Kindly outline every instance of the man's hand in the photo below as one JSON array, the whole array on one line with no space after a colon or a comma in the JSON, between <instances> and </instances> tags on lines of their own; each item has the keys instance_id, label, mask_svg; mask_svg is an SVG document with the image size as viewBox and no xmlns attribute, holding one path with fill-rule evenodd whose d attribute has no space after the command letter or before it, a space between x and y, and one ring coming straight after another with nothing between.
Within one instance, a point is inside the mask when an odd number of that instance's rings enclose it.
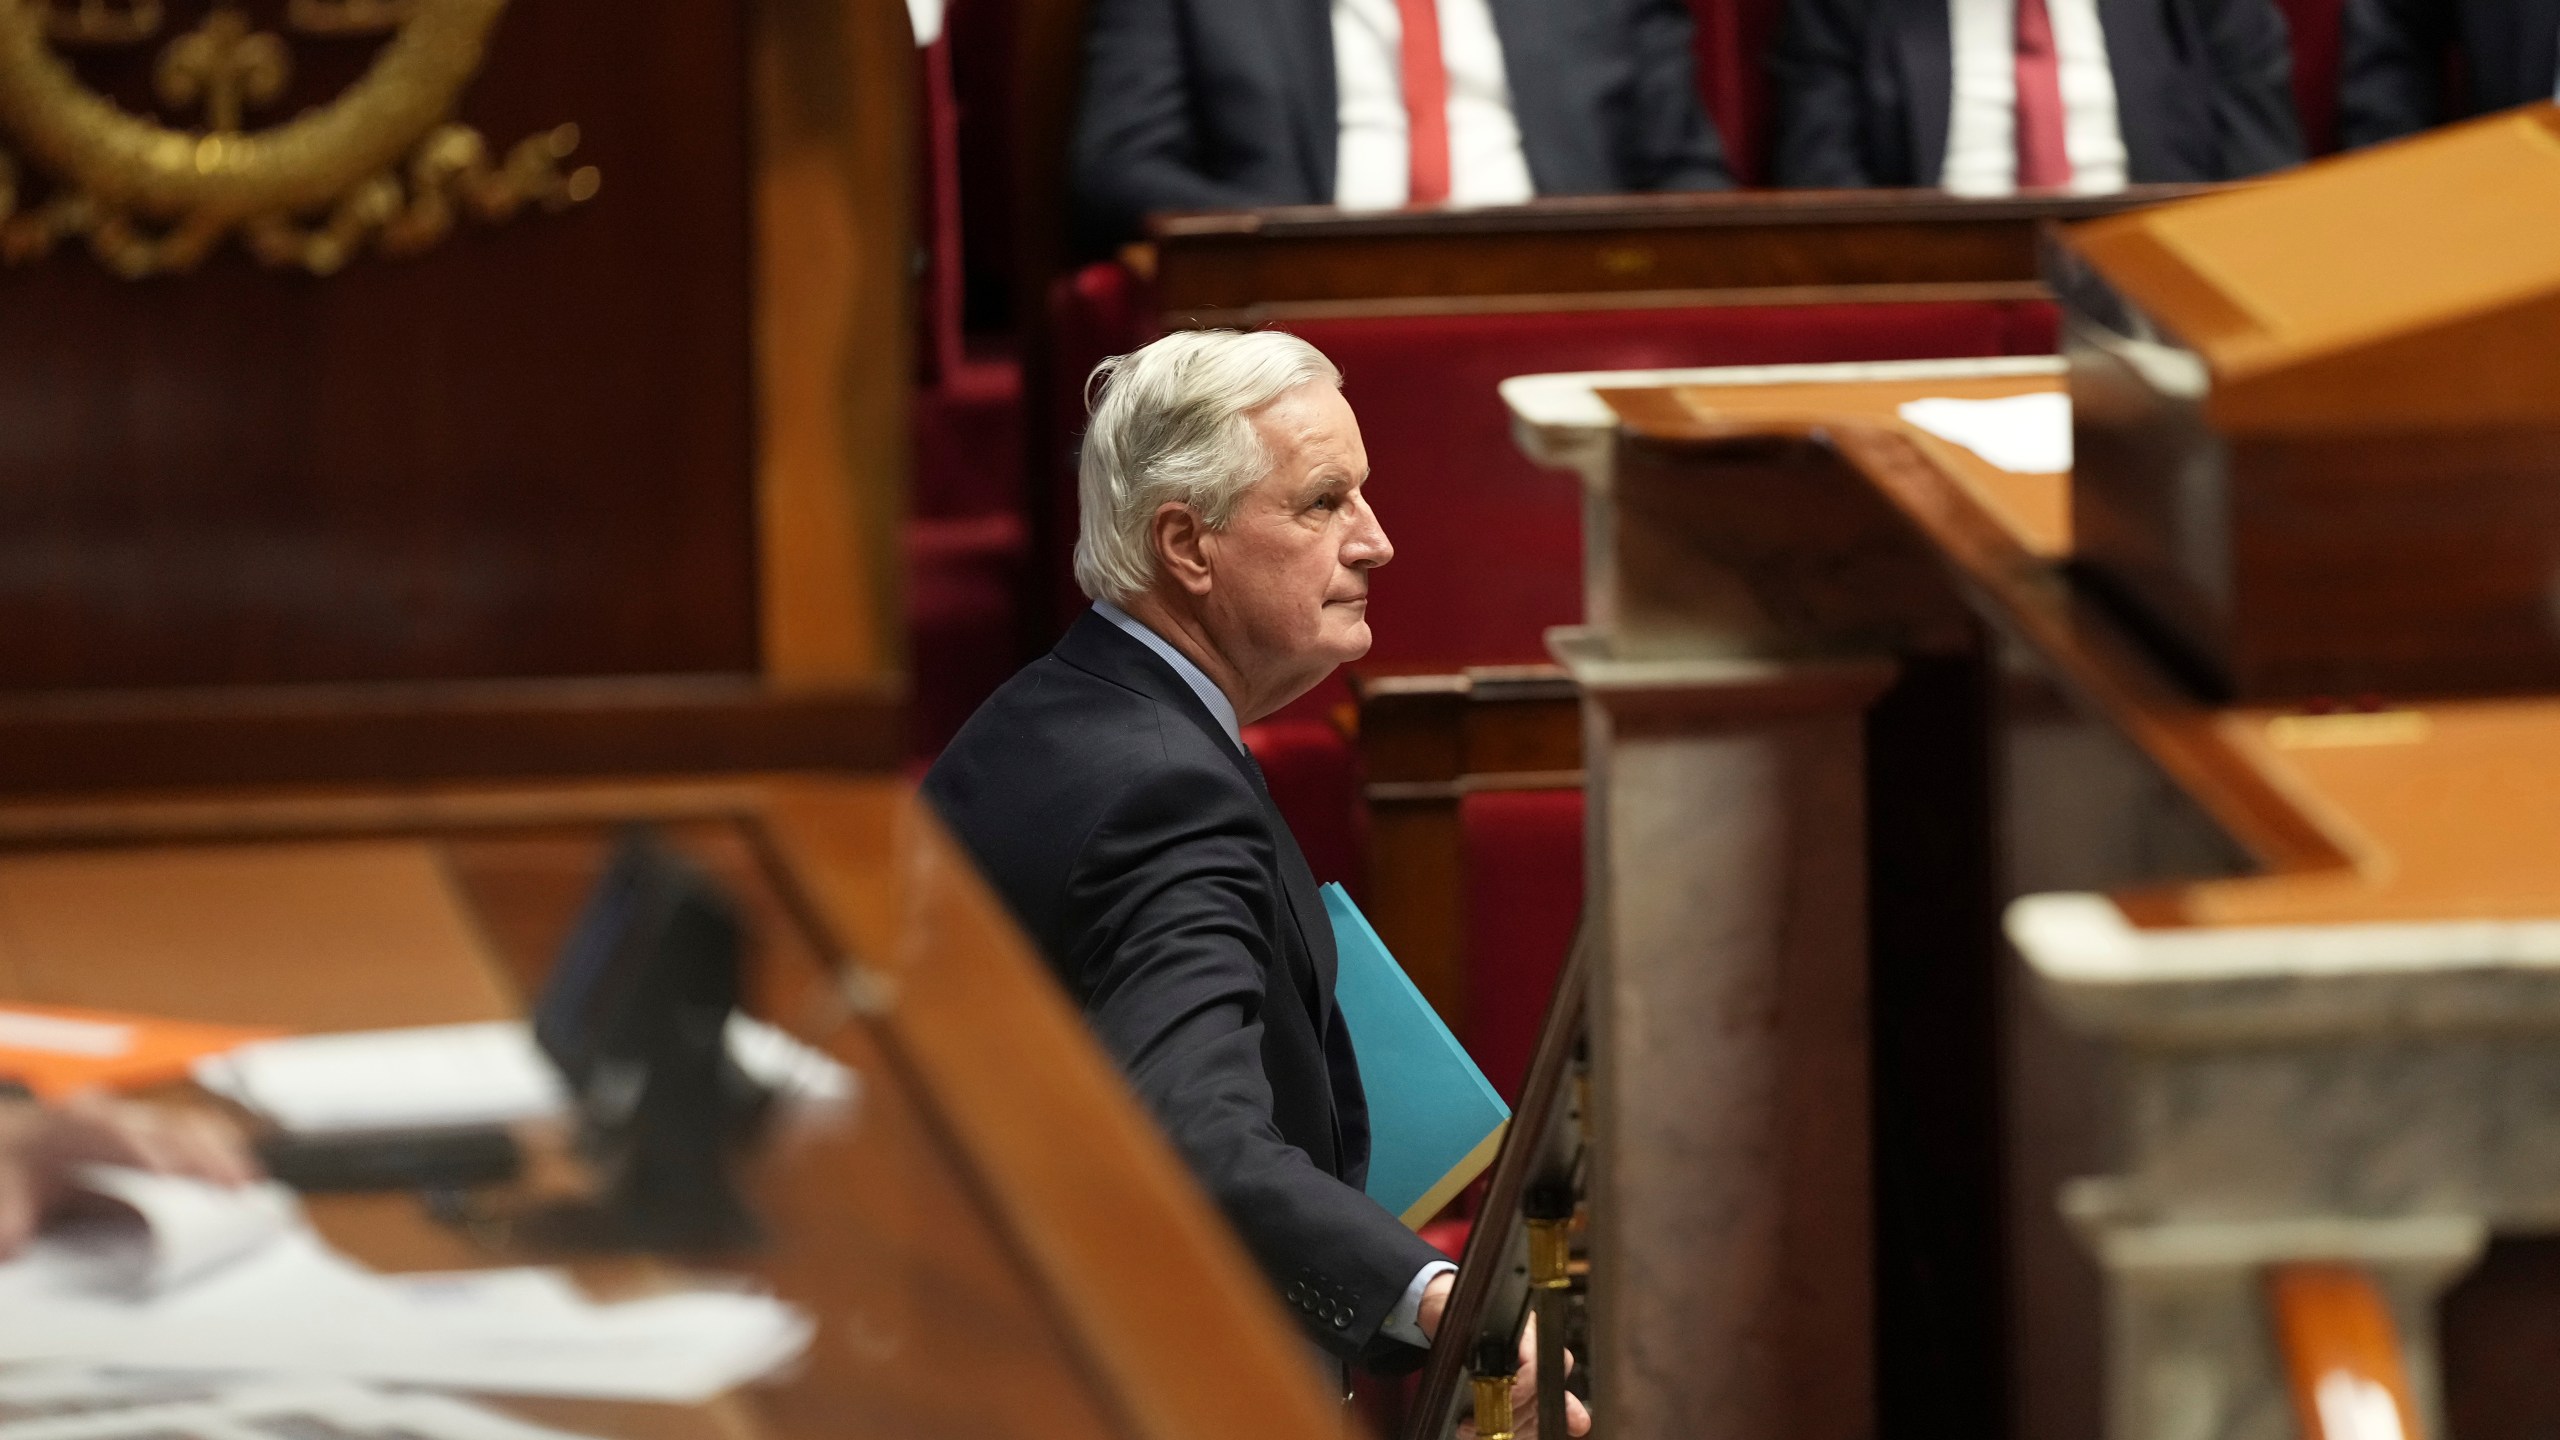
<instances>
[{"instance_id":1,"label":"man's hand","mask_svg":"<svg viewBox=\"0 0 2560 1440\"><path fill-rule=\"evenodd\" d=\"M1523 1331L1519 1352L1520 1366L1512 1385L1512 1401L1517 1424L1515 1435L1531 1440L1537 1435L1536 1319L1532 1315ZM1427 1286L1417 1309L1417 1324L1427 1336L1435 1338L1454 1287L1455 1273L1438 1274ZM1564 1397L1568 1431L1571 1436L1584 1436L1591 1430L1591 1415L1581 1399L1569 1393ZM1457 1427L1460 1437L1472 1437L1475 1432L1472 1420L1465 1420ZM1566 1352L1566 1371L1570 1374L1575 1361L1570 1352Z\"/></svg>"},{"instance_id":2,"label":"man's hand","mask_svg":"<svg viewBox=\"0 0 2560 1440\"><path fill-rule=\"evenodd\" d=\"M46 1209L62 1196L72 1171L85 1164L114 1164L194 1177L229 1186L257 1180L259 1171L238 1131L218 1114L202 1110L118 1101L97 1093L83 1093L53 1107L30 1102L0 1102L0 1258L16 1253L33 1235Z\"/></svg>"}]
</instances>

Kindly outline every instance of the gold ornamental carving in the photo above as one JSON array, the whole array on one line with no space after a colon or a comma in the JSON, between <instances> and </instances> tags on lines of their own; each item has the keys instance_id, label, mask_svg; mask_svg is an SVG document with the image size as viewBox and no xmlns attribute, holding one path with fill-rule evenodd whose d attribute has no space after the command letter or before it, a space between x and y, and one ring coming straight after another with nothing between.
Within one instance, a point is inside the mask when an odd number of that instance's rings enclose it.
<instances>
[{"instance_id":1,"label":"gold ornamental carving","mask_svg":"<svg viewBox=\"0 0 2560 1440\"><path fill-rule=\"evenodd\" d=\"M78 239L115 272L133 278L189 270L230 237L267 265L331 274L370 245L388 254L411 254L436 244L465 216L496 224L532 205L559 211L593 196L600 180L594 167L566 167L580 137L568 123L519 141L499 159L479 132L453 119L462 91L480 68L489 35L508 0L287 0L282 29L312 39L384 37L369 69L336 96L263 129L250 118L288 99L295 55L287 36L260 28L237 0L216 0L198 22L172 36L164 0L0 0L0 260L24 264ZM166 116L194 116L193 126L132 112L83 82L65 52L157 45L151 90Z\"/></svg>"}]
</instances>

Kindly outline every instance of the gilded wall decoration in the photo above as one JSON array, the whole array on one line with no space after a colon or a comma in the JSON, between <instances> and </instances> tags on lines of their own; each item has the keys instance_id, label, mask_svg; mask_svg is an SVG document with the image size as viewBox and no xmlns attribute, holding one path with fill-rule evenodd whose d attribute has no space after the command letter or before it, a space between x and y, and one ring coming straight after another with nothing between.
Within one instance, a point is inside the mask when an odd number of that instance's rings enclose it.
<instances>
[{"instance_id":1,"label":"gilded wall decoration","mask_svg":"<svg viewBox=\"0 0 2560 1440\"><path fill-rule=\"evenodd\" d=\"M191 27L172 26L164 0L0 0L0 260L25 264L68 240L83 240L102 263L130 278L188 270L229 237L267 265L331 274L370 245L390 254L410 254L438 243L464 215L497 224L530 205L558 211L592 197L601 179L594 166L566 167L580 139L570 124L520 140L502 155L453 115L507 0L287 0L281 34L261 28L236 0L217 0ZM286 100L296 58L289 38L384 37L370 68L333 98L261 129L253 118ZM69 54L154 45L150 88L164 116L136 114L82 81Z\"/></svg>"}]
</instances>

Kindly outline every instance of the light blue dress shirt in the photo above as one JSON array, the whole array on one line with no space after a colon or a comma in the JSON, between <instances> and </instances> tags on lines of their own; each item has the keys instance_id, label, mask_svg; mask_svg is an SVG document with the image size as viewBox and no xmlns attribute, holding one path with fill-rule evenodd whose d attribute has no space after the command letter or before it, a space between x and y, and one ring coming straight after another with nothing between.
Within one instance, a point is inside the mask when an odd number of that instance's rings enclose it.
<instances>
[{"instance_id":1,"label":"light blue dress shirt","mask_svg":"<svg viewBox=\"0 0 2560 1440\"><path fill-rule=\"evenodd\" d=\"M1197 696L1239 751L1245 750L1233 704L1197 664L1152 629L1110 602L1097 600L1093 605L1095 612L1143 644L1166 662ZM1389 1337L1422 1347L1429 1343L1417 1324L1419 1304L1431 1281L1440 1274L1455 1271L1457 1266L1444 1260L1432 1262L1421 1268L1381 1329Z\"/></svg>"}]
</instances>

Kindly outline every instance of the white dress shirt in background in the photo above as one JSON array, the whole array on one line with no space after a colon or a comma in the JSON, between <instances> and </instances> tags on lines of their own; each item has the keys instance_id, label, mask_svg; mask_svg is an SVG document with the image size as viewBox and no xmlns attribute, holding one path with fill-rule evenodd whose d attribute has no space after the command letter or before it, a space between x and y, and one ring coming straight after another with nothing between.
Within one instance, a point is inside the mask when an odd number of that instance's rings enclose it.
<instances>
[{"instance_id":1,"label":"white dress shirt in background","mask_svg":"<svg viewBox=\"0 0 2560 1440\"><path fill-rule=\"evenodd\" d=\"M2007 195L2017 189L2015 16L2017 0L1948 0L1953 68L1949 135L1939 184L1949 192L1962 195ZM2072 168L2071 192L2106 193L2123 189L2127 182L2127 159L2120 127L2112 72L2094 0L2045 0L2054 38L2064 110L2065 149Z\"/></svg>"},{"instance_id":2,"label":"white dress shirt in background","mask_svg":"<svg viewBox=\"0 0 2560 1440\"><path fill-rule=\"evenodd\" d=\"M1335 203L1349 209L1383 209L1404 205L1409 197L1408 138L1400 69L1401 20L1397 0L1332 0L1331 15L1337 83L1339 135ZM1462 206L1526 202L1535 195L1513 110L1504 59L1487 0L1437 0L1442 54L1447 76L1447 127L1451 152L1451 203Z\"/></svg>"}]
</instances>

